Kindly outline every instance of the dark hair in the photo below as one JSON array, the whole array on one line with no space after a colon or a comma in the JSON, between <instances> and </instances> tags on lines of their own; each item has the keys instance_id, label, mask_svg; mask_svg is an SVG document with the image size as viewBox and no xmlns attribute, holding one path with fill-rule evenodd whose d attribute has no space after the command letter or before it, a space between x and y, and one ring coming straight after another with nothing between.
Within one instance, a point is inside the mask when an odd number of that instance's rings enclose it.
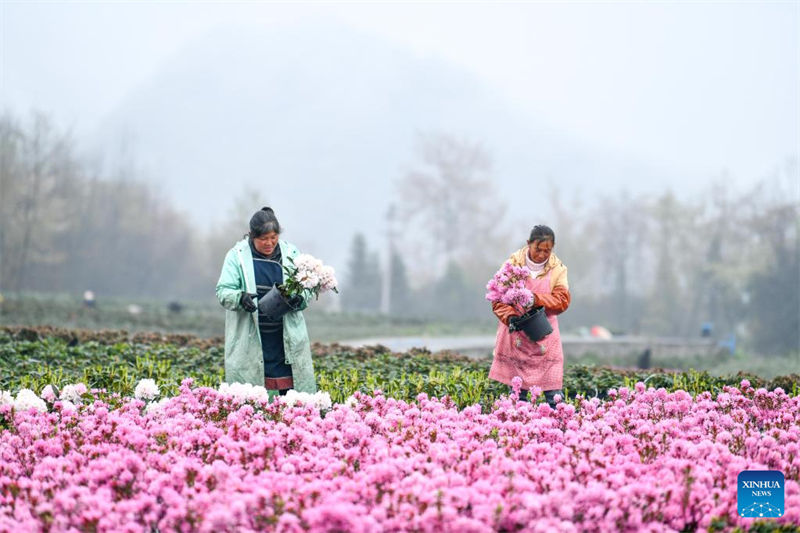
<instances>
[{"instance_id":1,"label":"dark hair","mask_svg":"<svg viewBox=\"0 0 800 533\"><path fill-rule=\"evenodd\" d=\"M263 207L251 217L249 224L250 230L249 235L250 239L259 237L270 232L281 233L281 228L273 210L269 207Z\"/></svg>"},{"instance_id":2,"label":"dark hair","mask_svg":"<svg viewBox=\"0 0 800 533\"><path fill-rule=\"evenodd\" d=\"M536 225L531 231L528 243L532 243L538 241L551 241L555 246L555 235L552 229L545 225Z\"/></svg>"}]
</instances>

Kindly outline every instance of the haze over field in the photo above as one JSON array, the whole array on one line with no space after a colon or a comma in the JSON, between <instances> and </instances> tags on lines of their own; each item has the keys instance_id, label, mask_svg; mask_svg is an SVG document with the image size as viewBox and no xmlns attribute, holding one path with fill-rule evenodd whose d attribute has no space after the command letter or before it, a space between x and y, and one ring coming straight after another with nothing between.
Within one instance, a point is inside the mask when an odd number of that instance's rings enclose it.
<instances>
[{"instance_id":1,"label":"haze over field","mask_svg":"<svg viewBox=\"0 0 800 533\"><path fill-rule=\"evenodd\" d=\"M568 264L578 299L572 316L604 316L604 296L621 303L620 330L697 331L697 321L714 319L733 329L736 319L718 316L752 300L753 275L785 253L796 256L800 104L798 6L791 3L731 4L347 4L39 3L4 2L0 10L2 37L0 88L10 138L59 145L77 182L64 206L41 202L23 217L12 186L5 186L4 221L41 221L70 209L106 213L34 238L64 246L63 253L42 259L41 250L14 254L27 234L6 236L2 288L77 291L91 283L120 294L209 295L224 251L246 230L248 215L266 203L276 208L287 238L336 267L342 281L355 277L358 252L378 277L361 301L385 300L390 230L413 289L429 293L443 279L457 280L439 291L469 291L469 305L454 298L452 308L483 311L482 285L506 254L524 240L532 224L549 223L560 237L557 252ZM668 290L690 299L691 317L658 326L631 322L634 315L658 316L657 295ZM123 286L94 269L96 253L114 253L135 282ZM31 112L42 113L48 125L32 126ZM35 149L9 148L23 162ZM411 201L424 188L428 204ZM176 260L191 257L189 273ZM391 227L386 218L391 206L396 208Z\"/></svg>"}]
</instances>

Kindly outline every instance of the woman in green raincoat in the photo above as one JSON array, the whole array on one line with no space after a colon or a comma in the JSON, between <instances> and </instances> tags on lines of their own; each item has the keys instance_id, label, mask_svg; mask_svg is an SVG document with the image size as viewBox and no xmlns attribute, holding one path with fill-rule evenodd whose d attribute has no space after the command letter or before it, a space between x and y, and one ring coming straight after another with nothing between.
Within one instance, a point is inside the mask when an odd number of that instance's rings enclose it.
<instances>
[{"instance_id":1,"label":"woman in green raincoat","mask_svg":"<svg viewBox=\"0 0 800 533\"><path fill-rule=\"evenodd\" d=\"M302 311L308 303L301 297L289 302L294 309L278 319L259 315L257 301L270 290L283 282L283 266L289 265L289 259L300 254L295 246L279 238L281 228L272 208L264 207L253 215L250 221L250 232L227 253L216 289L217 299L226 310L225 349L225 382L251 383L284 394L290 389L310 393L316 393L316 384L307 329Z\"/></svg>"}]
</instances>

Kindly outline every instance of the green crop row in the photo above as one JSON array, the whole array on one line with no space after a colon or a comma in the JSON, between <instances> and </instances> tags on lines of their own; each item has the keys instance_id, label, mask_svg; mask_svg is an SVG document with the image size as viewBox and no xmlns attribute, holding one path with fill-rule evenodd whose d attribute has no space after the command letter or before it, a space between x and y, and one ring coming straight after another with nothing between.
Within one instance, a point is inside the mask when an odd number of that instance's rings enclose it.
<instances>
[{"instance_id":1,"label":"green crop row","mask_svg":"<svg viewBox=\"0 0 800 533\"><path fill-rule=\"evenodd\" d=\"M198 385L216 386L224 380L224 359L222 347L185 347L168 344L121 343L101 344L97 342L72 343L56 338L21 340L0 331L0 389L15 392L21 388L29 388L39 393L46 384L60 386L81 381L91 388L106 389L109 393L132 394L138 380L146 378L155 379L163 394L176 394L181 381L190 376ZM315 348L315 367L319 388L330 393L334 402L341 402L356 391L370 393L377 389L392 397L411 400L421 393L437 397L448 396L461 407L478 403L488 407L509 388L487 378L490 361L454 357L435 357L425 353L394 354L379 350L366 353L338 346ZM721 377L691 370L677 373L654 370L622 370L581 365L568 365L565 371L564 388L567 396L605 397L610 388L632 387L639 381L656 388L663 387L670 391L681 389L696 394L705 391L718 392L726 385L738 385L742 379L748 379L754 387L782 388L794 396L800 392L800 377L796 374L769 380L743 373Z\"/></svg>"}]
</instances>

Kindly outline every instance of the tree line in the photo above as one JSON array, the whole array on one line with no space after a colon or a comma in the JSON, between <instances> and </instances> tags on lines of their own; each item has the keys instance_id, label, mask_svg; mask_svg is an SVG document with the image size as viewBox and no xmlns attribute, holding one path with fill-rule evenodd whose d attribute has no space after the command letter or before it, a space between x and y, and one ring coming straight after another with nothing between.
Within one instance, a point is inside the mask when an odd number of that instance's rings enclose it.
<instances>
[{"instance_id":1,"label":"tree line","mask_svg":"<svg viewBox=\"0 0 800 533\"><path fill-rule=\"evenodd\" d=\"M127 163L103 174L79 158L71 135L57 129L46 115L36 114L24 122L6 113L0 119L0 293L15 293L26 291L81 292L89 288L102 295L133 295L168 299L208 293L208 282L217 276L218 258L213 258L214 268L203 268L210 261L208 244L214 242L214 236L198 236L186 219L137 176Z\"/></svg>"},{"instance_id":2,"label":"tree line","mask_svg":"<svg viewBox=\"0 0 800 533\"><path fill-rule=\"evenodd\" d=\"M521 247L532 225L546 223L556 231L556 254L568 265L573 304L560 320L564 329L600 324L618 333L696 337L706 325L719 337L732 334L747 340L756 351L775 353L800 349L800 208L797 191L797 161L790 161L766 178L744 190L735 189L724 174L703 193L684 199L668 191L655 195L637 195L623 191L592 199L565 198L556 180L533 180L531 196L542 210L510 220L503 200L493 188L492 159L480 144L441 133L420 136L415 166L399 177L393 203L386 206L386 239L370 244L364 235L354 234L345 272L340 274L342 310L351 312L384 313L397 317L493 323L484 294L485 283L511 251ZM55 128L47 116L39 114L24 122L8 114L0 117L0 293L32 291L77 292L90 288L101 294L171 299L207 297L217 278L220 260L254 207L250 203L234 206L228 223L201 234L127 164L102 173L80 159L70 135Z\"/></svg>"},{"instance_id":3,"label":"tree line","mask_svg":"<svg viewBox=\"0 0 800 533\"><path fill-rule=\"evenodd\" d=\"M559 321L566 331L598 323L619 334L697 337L704 333L721 340L746 340L749 348L760 353L780 353L800 350L800 205L797 161L789 160L767 177L741 191L730 185L730 177L722 174L704 193L681 199L669 190L657 195L633 195L625 191L594 199L586 206L579 199L565 200L556 182L536 181L526 193L537 206L548 205L551 221L535 215L525 222L505 220L506 208L491 188L491 163L485 150L478 144L445 135L421 137L419 165L397 181L399 210L403 214L401 238L389 238L389 269L379 269L376 250L369 250L364 235L354 235L342 304L347 311L377 312L388 297L390 314L471 321L493 321L483 294L486 282L511 252L524 245L527 234L534 224L546 223L556 231L556 254L568 265L573 304Z\"/></svg>"}]
</instances>

